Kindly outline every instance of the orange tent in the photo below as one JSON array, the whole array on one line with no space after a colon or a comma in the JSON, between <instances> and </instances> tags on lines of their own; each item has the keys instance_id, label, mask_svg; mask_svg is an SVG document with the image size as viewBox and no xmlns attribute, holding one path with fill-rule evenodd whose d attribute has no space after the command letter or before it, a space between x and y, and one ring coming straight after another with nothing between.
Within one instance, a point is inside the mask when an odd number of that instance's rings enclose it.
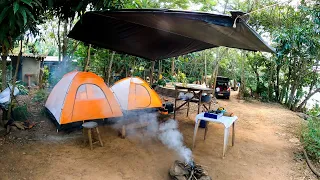
<instances>
[{"instance_id":1,"label":"orange tent","mask_svg":"<svg viewBox=\"0 0 320 180\"><path fill-rule=\"evenodd\" d=\"M51 113L59 124L66 124L79 121L87 120L100 119L105 118L122 116L122 113L120 107L115 98L111 90L107 87L102 78L95 74L90 72L79 72L75 71L64 75L62 79L58 82L51 92L46 102L45 106Z\"/></svg>"},{"instance_id":2,"label":"orange tent","mask_svg":"<svg viewBox=\"0 0 320 180\"><path fill-rule=\"evenodd\" d=\"M123 110L133 110L140 109L153 108L162 107L162 103L160 98L158 94L151 88L150 88L149 84L140 78L138 77L127 77L116 82L111 88L115 95L120 105Z\"/></svg>"}]
</instances>

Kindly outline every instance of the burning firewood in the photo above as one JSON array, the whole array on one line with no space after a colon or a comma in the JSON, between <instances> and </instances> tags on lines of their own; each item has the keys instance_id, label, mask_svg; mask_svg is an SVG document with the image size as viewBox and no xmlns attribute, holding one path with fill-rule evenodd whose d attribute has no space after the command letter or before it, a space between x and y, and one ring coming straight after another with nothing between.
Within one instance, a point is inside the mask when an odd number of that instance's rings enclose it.
<instances>
[{"instance_id":1,"label":"burning firewood","mask_svg":"<svg viewBox=\"0 0 320 180\"><path fill-rule=\"evenodd\" d=\"M202 166L193 162L189 163L184 163L180 161L176 160L169 170L169 174L172 179L175 180L212 180L210 176L208 176L208 174L202 167Z\"/></svg>"}]
</instances>

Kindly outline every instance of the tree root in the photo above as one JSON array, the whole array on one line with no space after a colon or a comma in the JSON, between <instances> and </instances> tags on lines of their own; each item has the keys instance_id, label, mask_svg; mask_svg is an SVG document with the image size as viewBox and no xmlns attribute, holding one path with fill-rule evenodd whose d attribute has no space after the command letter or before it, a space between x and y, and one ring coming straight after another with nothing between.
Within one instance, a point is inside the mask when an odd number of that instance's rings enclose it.
<instances>
[{"instance_id":1,"label":"tree root","mask_svg":"<svg viewBox=\"0 0 320 180\"><path fill-rule=\"evenodd\" d=\"M320 176L320 172L318 171L317 170L312 163L310 159L309 159L307 154L304 148L303 147L303 152L306 159L306 161L309 167L314 174L319 178Z\"/></svg>"}]
</instances>

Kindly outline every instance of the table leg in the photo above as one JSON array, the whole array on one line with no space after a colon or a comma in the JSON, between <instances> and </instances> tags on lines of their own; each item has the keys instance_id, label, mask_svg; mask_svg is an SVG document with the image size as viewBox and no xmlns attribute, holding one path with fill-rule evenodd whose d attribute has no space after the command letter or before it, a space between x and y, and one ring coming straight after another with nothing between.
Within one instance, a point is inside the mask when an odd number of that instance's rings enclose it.
<instances>
[{"instance_id":1,"label":"table leg","mask_svg":"<svg viewBox=\"0 0 320 180\"><path fill-rule=\"evenodd\" d=\"M208 129L209 122L207 121L206 120L206 124L204 136L204 140L206 140L206 137Z\"/></svg>"},{"instance_id":2,"label":"table leg","mask_svg":"<svg viewBox=\"0 0 320 180\"><path fill-rule=\"evenodd\" d=\"M232 127L232 146L234 146L235 140L235 122L233 122Z\"/></svg>"},{"instance_id":3,"label":"table leg","mask_svg":"<svg viewBox=\"0 0 320 180\"><path fill-rule=\"evenodd\" d=\"M189 115L189 106L190 102L188 102L187 105L187 118Z\"/></svg>"},{"instance_id":4,"label":"table leg","mask_svg":"<svg viewBox=\"0 0 320 180\"><path fill-rule=\"evenodd\" d=\"M193 143L192 148L193 150L195 146L195 142L198 129L199 125L201 120L198 120L195 124L194 132L193 139Z\"/></svg>"},{"instance_id":5,"label":"table leg","mask_svg":"<svg viewBox=\"0 0 320 180\"><path fill-rule=\"evenodd\" d=\"M202 91L199 92L199 96L198 109L198 113L197 114L201 113L200 112L201 103Z\"/></svg>"},{"instance_id":6,"label":"table leg","mask_svg":"<svg viewBox=\"0 0 320 180\"><path fill-rule=\"evenodd\" d=\"M225 155L227 148L228 144L229 132L229 128L225 128L224 133L224 140L223 153L223 157L225 157Z\"/></svg>"},{"instance_id":7,"label":"table leg","mask_svg":"<svg viewBox=\"0 0 320 180\"><path fill-rule=\"evenodd\" d=\"M175 98L174 111L174 120L176 117L176 109L177 99Z\"/></svg>"}]
</instances>

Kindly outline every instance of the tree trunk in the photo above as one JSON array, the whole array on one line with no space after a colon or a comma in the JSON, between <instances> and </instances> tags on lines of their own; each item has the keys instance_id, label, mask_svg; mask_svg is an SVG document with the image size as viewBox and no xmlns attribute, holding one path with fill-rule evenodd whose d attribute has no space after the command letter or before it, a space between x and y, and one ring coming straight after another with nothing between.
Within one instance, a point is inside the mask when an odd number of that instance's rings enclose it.
<instances>
[{"instance_id":1,"label":"tree trunk","mask_svg":"<svg viewBox=\"0 0 320 180\"><path fill-rule=\"evenodd\" d=\"M242 54L241 70L241 82L239 92L239 99L242 99L240 100L244 99L245 89L245 72L244 67L245 63L245 59L244 56L245 58L244 52L242 52L243 56Z\"/></svg>"},{"instance_id":2,"label":"tree trunk","mask_svg":"<svg viewBox=\"0 0 320 180\"><path fill-rule=\"evenodd\" d=\"M296 93L297 87L296 83L294 81L293 85L291 85L290 95L289 98L287 106L290 108L288 109L290 109L294 108L292 107L295 93Z\"/></svg>"},{"instance_id":3,"label":"tree trunk","mask_svg":"<svg viewBox=\"0 0 320 180\"><path fill-rule=\"evenodd\" d=\"M213 88L212 88L214 91L215 93L216 84L218 73L219 68L219 64L218 63L215 70L214 79Z\"/></svg>"},{"instance_id":4,"label":"tree trunk","mask_svg":"<svg viewBox=\"0 0 320 180\"><path fill-rule=\"evenodd\" d=\"M315 69L317 70L313 71L313 76L312 81L310 85L308 94L307 94L306 98L312 94L310 93L314 93L312 91L314 87L317 82L318 72L317 72L319 61L319 59L316 63L316 67ZM300 111L301 111L304 106L306 105L307 101L303 101L298 107L297 110Z\"/></svg>"},{"instance_id":5,"label":"tree trunk","mask_svg":"<svg viewBox=\"0 0 320 180\"><path fill-rule=\"evenodd\" d=\"M89 44L88 51L88 53L87 58L85 64L84 71L85 73L88 69L89 64L90 60L90 54L91 44Z\"/></svg>"},{"instance_id":6,"label":"tree trunk","mask_svg":"<svg viewBox=\"0 0 320 180\"><path fill-rule=\"evenodd\" d=\"M44 65L43 67L44 59L41 59L40 64L39 80L39 88L42 89L43 89L43 75L44 71L43 73L44 69Z\"/></svg>"},{"instance_id":7,"label":"tree trunk","mask_svg":"<svg viewBox=\"0 0 320 180\"><path fill-rule=\"evenodd\" d=\"M68 30L68 20L65 20L63 27L64 27L63 34L63 38L62 53L62 58L63 70L67 70L65 69L66 67L67 56L68 40L68 36L67 38Z\"/></svg>"},{"instance_id":8,"label":"tree trunk","mask_svg":"<svg viewBox=\"0 0 320 180\"><path fill-rule=\"evenodd\" d=\"M206 58L206 54L204 51L204 66L205 64L204 73L204 82L207 86L207 63Z\"/></svg>"},{"instance_id":9,"label":"tree trunk","mask_svg":"<svg viewBox=\"0 0 320 180\"><path fill-rule=\"evenodd\" d=\"M4 47L2 53L1 59L2 57L2 89L3 91L6 87L7 81L6 75L8 73L6 72L7 66L6 67L7 62L7 58L8 54L5 50L4 52Z\"/></svg>"},{"instance_id":10,"label":"tree trunk","mask_svg":"<svg viewBox=\"0 0 320 180\"><path fill-rule=\"evenodd\" d=\"M273 85L272 81L273 83L273 72L274 68L272 62L270 65L270 71L268 83L268 101L272 100L272 96L273 92L272 89Z\"/></svg>"},{"instance_id":11,"label":"tree trunk","mask_svg":"<svg viewBox=\"0 0 320 180\"><path fill-rule=\"evenodd\" d=\"M60 30L61 21L59 18L58 23L57 35L58 39L57 37L58 52L59 63L61 63L61 45Z\"/></svg>"},{"instance_id":12,"label":"tree trunk","mask_svg":"<svg viewBox=\"0 0 320 180\"><path fill-rule=\"evenodd\" d=\"M301 102L297 109L299 111L301 111L302 108L313 95L319 92L320 92L320 88L317 88L317 89L313 91L313 92L308 94L306 98L304 99L302 103Z\"/></svg>"},{"instance_id":13,"label":"tree trunk","mask_svg":"<svg viewBox=\"0 0 320 180\"><path fill-rule=\"evenodd\" d=\"M256 76L256 82L257 80L256 88L256 92L259 93L260 96L260 89L259 91L260 83L260 77L258 72L258 68L257 65L254 69L254 72Z\"/></svg>"},{"instance_id":14,"label":"tree trunk","mask_svg":"<svg viewBox=\"0 0 320 180\"><path fill-rule=\"evenodd\" d=\"M162 72L162 60L159 60L158 65L159 66L158 69L158 80Z\"/></svg>"},{"instance_id":15,"label":"tree trunk","mask_svg":"<svg viewBox=\"0 0 320 180\"><path fill-rule=\"evenodd\" d=\"M107 85L109 86L110 85L110 81L111 73L112 65L115 53L115 51L113 51L111 57L109 64L108 71Z\"/></svg>"},{"instance_id":16,"label":"tree trunk","mask_svg":"<svg viewBox=\"0 0 320 180\"><path fill-rule=\"evenodd\" d=\"M154 85L153 84L153 75L154 71L155 61L152 61L151 69L150 78L150 86Z\"/></svg>"},{"instance_id":17,"label":"tree trunk","mask_svg":"<svg viewBox=\"0 0 320 180\"><path fill-rule=\"evenodd\" d=\"M171 67L171 76L174 76L175 70L175 58L172 58Z\"/></svg>"},{"instance_id":18,"label":"tree trunk","mask_svg":"<svg viewBox=\"0 0 320 180\"><path fill-rule=\"evenodd\" d=\"M13 79L12 86L10 94L10 102L8 110L8 112L7 117L8 115L8 120L10 120L11 116L12 106L14 94L14 90L16 85L17 76L19 67L20 61L22 54L22 40L20 40L20 49L19 54L17 58L17 60L15 72Z\"/></svg>"},{"instance_id":19,"label":"tree trunk","mask_svg":"<svg viewBox=\"0 0 320 180\"><path fill-rule=\"evenodd\" d=\"M281 65L277 65L276 68L276 74L277 72L276 77L276 82L277 80L275 90L276 97L276 101L278 101L279 103L280 99L280 86L279 88L280 81L280 73Z\"/></svg>"},{"instance_id":20,"label":"tree trunk","mask_svg":"<svg viewBox=\"0 0 320 180\"><path fill-rule=\"evenodd\" d=\"M285 90L284 94L285 98L284 96L285 100L285 102L283 103L287 104L288 102L288 96L289 98L288 94L289 88L291 78L292 74L291 76L292 72L292 68L289 66L288 78L285 86Z\"/></svg>"}]
</instances>

